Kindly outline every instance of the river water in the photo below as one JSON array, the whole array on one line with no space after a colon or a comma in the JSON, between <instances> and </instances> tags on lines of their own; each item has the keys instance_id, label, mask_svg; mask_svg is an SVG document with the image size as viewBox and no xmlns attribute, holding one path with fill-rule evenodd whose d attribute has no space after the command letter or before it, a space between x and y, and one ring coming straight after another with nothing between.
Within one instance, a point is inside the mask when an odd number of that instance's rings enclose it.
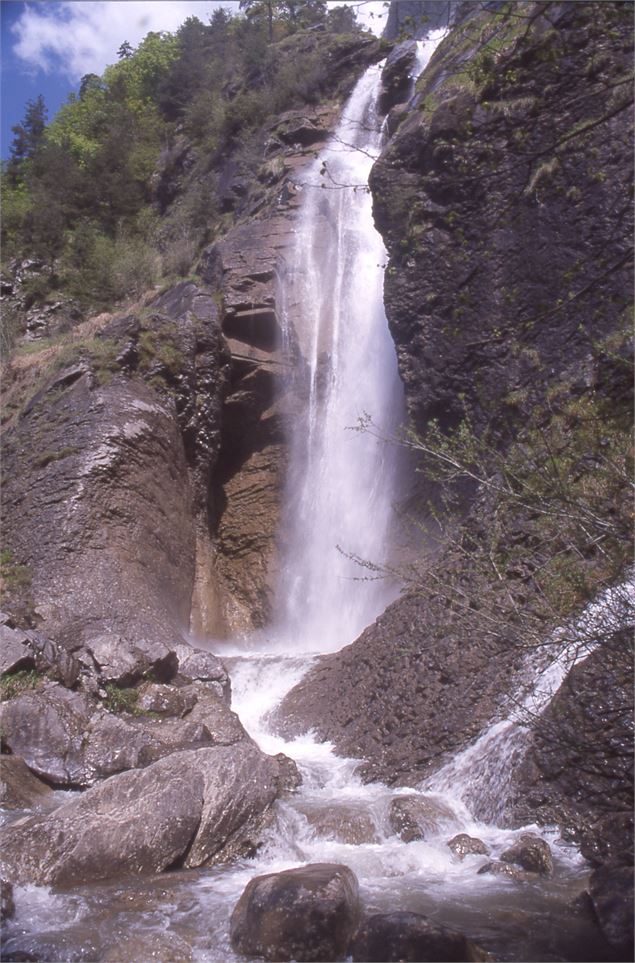
<instances>
[{"instance_id":1,"label":"river water","mask_svg":"<svg viewBox=\"0 0 635 963\"><path fill-rule=\"evenodd\" d=\"M503 760L519 729L515 719L494 723L506 732L488 730L468 753L420 790L441 812L428 839L404 843L390 827L389 810L394 797L415 792L375 783L364 785L355 773L358 760L337 757L328 743L319 743L310 735L288 742L269 727L269 715L322 653L336 650L354 640L396 594L395 586L371 579L350 556L384 564L400 479L398 458L371 435L350 430L367 413L388 433L403 420L404 401L382 303L382 281L386 255L373 223L367 177L382 140L375 105L381 67L371 67L360 81L345 108L337 134L306 175L295 249L287 267L285 300L304 306L307 411L292 440L292 462L287 493L289 506L278 599L278 621L246 651L245 644L220 650L232 677L233 707L252 736L266 753L284 752L296 761L304 780L298 793L276 803L273 820L257 858L210 870L167 873L152 879L117 881L63 890L18 886L15 894L17 911L4 952L20 951L40 960L231 961L237 959L229 944L229 916L244 887L253 876L318 861L345 863L357 874L366 911L412 910L457 928L505 960L602 960L602 950L593 928L569 904L584 885L587 870L577 851L560 840L556 831L538 830L553 846L555 872L552 879L526 883L476 872L488 858L472 855L459 862L446 842L462 831L482 839L495 859L520 833L500 827L496 818L476 820L468 786ZM430 56L438 36L420 46L419 70Z\"/></svg>"}]
</instances>

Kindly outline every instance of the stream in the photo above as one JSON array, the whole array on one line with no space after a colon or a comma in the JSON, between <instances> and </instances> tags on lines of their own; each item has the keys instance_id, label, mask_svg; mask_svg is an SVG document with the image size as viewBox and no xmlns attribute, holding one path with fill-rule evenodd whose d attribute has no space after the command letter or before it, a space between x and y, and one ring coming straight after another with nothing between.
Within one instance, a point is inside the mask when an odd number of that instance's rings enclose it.
<instances>
[{"instance_id":1,"label":"stream","mask_svg":"<svg viewBox=\"0 0 635 963\"><path fill-rule=\"evenodd\" d=\"M503 798L496 773L509 772L509 752L520 729L513 717L492 724L472 747L419 790L438 806L441 815L428 839L405 843L392 830L388 814L392 799L415 791L362 783L355 770L359 760L337 757L329 743L319 743L309 734L288 742L271 730L269 715L322 653L335 651L354 640L399 592L389 581L362 580L353 556L383 565L388 559L393 502L399 498L404 476L397 456L376 438L349 430L367 413L388 433L404 421L404 399L382 303L382 281L386 255L372 222L371 197L364 186L383 137L375 108L382 65L370 67L347 102L337 134L304 176L295 248L284 275L284 303L304 307L305 335L299 334L306 363L307 411L292 439L287 499L289 511L281 541L282 560L276 621L262 637L226 646L208 644L225 661L232 680L232 708L265 753L283 752L295 760L304 779L298 792L275 803L273 817L257 857L206 870L169 872L153 878L119 880L67 889L15 887L16 917L9 925L5 950L10 959L145 961L238 961L229 943L229 915L247 883L254 876L314 862L342 862L356 873L365 912L414 911L459 930L503 960L601 960L604 944L593 925L571 903L584 886L589 870L577 851L545 827L501 828L495 805L487 822L474 818L472 804L479 785L496 798ZM470 854L460 861L446 842L461 831L484 841L494 859L527 829L539 833L552 845L554 877L521 883L496 875L477 875L488 857ZM417 70L424 67L441 35L437 34L420 46Z\"/></svg>"}]
</instances>

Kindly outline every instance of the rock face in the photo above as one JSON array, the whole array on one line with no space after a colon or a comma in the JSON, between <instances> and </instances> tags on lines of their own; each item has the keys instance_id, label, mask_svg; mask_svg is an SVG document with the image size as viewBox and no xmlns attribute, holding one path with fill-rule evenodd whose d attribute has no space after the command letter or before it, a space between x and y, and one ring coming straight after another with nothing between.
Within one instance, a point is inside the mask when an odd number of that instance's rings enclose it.
<instances>
[{"instance_id":1,"label":"rock face","mask_svg":"<svg viewBox=\"0 0 635 963\"><path fill-rule=\"evenodd\" d=\"M387 57L381 79L382 85L378 100L378 108L381 114L385 114L394 106L407 100L413 86L412 73L416 59L417 47L415 41L405 41L394 48Z\"/></svg>"},{"instance_id":2,"label":"rock face","mask_svg":"<svg viewBox=\"0 0 635 963\"><path fill-rule=\"evenodd\" d=\"M233 948L248 957L261 956L268 960L324 961L343 959L358 922L359 914L358 884L355 875L345 866L326 864L314 864L283 872L254 878L250 881L233 912L230 927L230 936Z\"/></svg>"},{"instance_id":3,"label":"rock face","mask_svg":"<svg viewBox=\"0 0 635 963\"><path fill-rule=\"evenodd\" d=\"M486 961L492 958L485 951L461 934L438 924L420 914L407 912L374 915L364 920L352 946L352 960L367 963L386 963L390 961L417 961L421 963L442 963L450 961Z\"/></svg>"},{"instance_id":4,"label":"rock face","mask_svg":"<svg viewBox=\"0 0 635 963\"><path fill-rule=\"evenodd\" d=\"M630 630L614 637L614 643L591 654L574 668L537 725L529 751L519 772L515 794L514 809L519 822L561 823L579 844L586 858L596 865L607 863L633 863L633 763L632 750L633 728L631 682L633 674L633 659Z\"/></svg>"},{"instance_id":5,"label":"rock face","mask_svg":"<svg viewBox=\"0 0 635 963\"><path fill-rule=\"evenodd\" d=\"M192 867L244 853L258 824L277 793L277 762L264 755L248 740L239 747L219 747L174 753L150 766L115 775L45 817L25 817L0 831L2 842L2 872L11 882L74 883L128 874L157 873L180 861Z\"/></svg>"},{"instance_id":6,"label":"rock face","mask_svg":"<svg viewBox=\"0 0 635 963\"><path fill-rule=\"evenodd\" d=\"M396 345L410 413L419 429L435 417L445 426L457 425L466 404L480 425L493 417L513 421L567 365L582 364L588 353L590 332L595 339L619 327L630 285L628 209L623 200L623 186L632 174L629 93L617 86L607 102L604 85L621 76L631 56L630 22L624 8L604 7L597 18L575 5L564 5L548 24L538 13L521 43L510 34L504 54L505 67L478 61L479 42L493 27L489 12L475 8L441 45L417 86L418 96L370 174L375 220L391 255L385 277L385 307ZM601 44L602 62L589 67L596 44ZM467 56L476 62L462 74Z\"/></svg>"},{"instance_id":7,"label":"rock face","mask_svg":"<svg viewBox=\"0 0 635 963\"><path fill-rule=\"evenodd\" d=\"M415 785L448 754L462 748L468 740L475 737L496 712L502 691L509 691L516 654L491 650L478 639L450 633L445 607L413 595L397 601L350 646L333 655L324 656L283 701L277 714L279 729L292 736L313 727L320 737L334 742L342 754L366 759L361 769L364 778ZM479 676L478 687L464 681Z\"/></svg>"},{"instance_id":8,"label":"rock face","mask_svg":"<svg viewBox=\"0 0 635 963\"><path fill-rule=\"evenodd\" d=\"M628 961L633 957L633 870L632 866L604 866L596 870L591 877L589 891L598 922L605 937L616 952L618 959Z\"/></svg>"}]
</instances>

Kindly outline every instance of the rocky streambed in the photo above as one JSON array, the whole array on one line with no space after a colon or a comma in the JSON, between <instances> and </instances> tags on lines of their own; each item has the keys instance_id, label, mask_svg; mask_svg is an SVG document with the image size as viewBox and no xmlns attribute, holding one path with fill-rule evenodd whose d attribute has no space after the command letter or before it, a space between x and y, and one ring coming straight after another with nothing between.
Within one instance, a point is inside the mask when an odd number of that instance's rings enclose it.
<instances>
[{"instance_id":1,"label":"rocky streambed","mask_svg":"<svg viewBox=\"0 0 635 963\"><path fill-rule=\"evenodd\" d=\"M2 873L4 880L4 960L166 960L315 959L407 959L614 960L615 950L598 928L598 914L609 937L616 908L592 881L588 897L589 866L556 830L504 829L475 820L454 795L361 782L357 760L334 756L330 743L318 743L308 734L288 740L276 734L271 711L314 663L314 657L283 654L225 655L226 666L208 652L181 646L174 651L178 669L170 679L120 689L117 704L111 687L98 686L94 697L69 688L55 678L54 646L48 645L46 667L30 633L2 626L7 648L22 657L2 676L10 697L2 704L3 757ZM24 737L26 717L40 721L27 741Z\"/></svg>"}]
</instances>

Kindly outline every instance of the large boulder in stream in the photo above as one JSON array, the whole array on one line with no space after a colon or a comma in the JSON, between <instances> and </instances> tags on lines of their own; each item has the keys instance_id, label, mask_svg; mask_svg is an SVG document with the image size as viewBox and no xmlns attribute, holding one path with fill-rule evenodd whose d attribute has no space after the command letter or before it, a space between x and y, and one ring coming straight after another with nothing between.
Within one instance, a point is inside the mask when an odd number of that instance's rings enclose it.
<instances>
[{"instance_id":1,"label":"large boulder in stream","mask_svg":"<svg viewBox=\"0 0 635 963\"><path fill-rule=\"evenodd\" d=\"M389 820L392 830L405 842L425 839L439 834L442 829L456 825L456 816L449 806L441 801L424 796L414 794L398 796L391 801L389 813Z\"/></svg>"},{"instance_id":2,"label":"large boulder in stream","mask_svg":"<svg viewBox=\"0 0 635 963\"><path fill-rule=\"evenodd\" d=\"M175 865L194 867L229 859L253 851L257 832L266 811L278 794L278 763L262 753L250 739L236 746L206 748L175 753L143 769L116 774L45 817L29 816L0 830L1 875L13 883L72 884L130 874L154 874Z\"/></svg>"},{"instance_id":3,"label":"large boulder in stream","mask_svg":"<svg viewBox=\"0 0 635 963\"><path fill-rule=\"evenodd\" d=\"M523 833L517 841L508 849L501 853L500 859L505 862L515 864L530 872L535 872L543 876L550 876L553 872L553 860L549 844L539 836L533 833Z\"/></svg>"},{"instance_id":4,"label":"large boulder in stream","mask_svg":"<svg viewBox=\"0 0 635 963\"><path fill-rule=\"evenodd\" d=\"M342 865L323 863L256 877L250 881L235 908L231 918L230 935L233 948L251 958L258 956L277 961L330 961L343 959L359 920L359 900L357 879L351 870Z\"/></svg>"},{"instance_id":5,"label":"large boulder in stream","mask_svg":"<svg viewBox=\"0 0 635 963\"><path fill-rule=\"evenodd\" d=\"M388 963L392 961L412 961L418 963L459 963L463 961L487 961L493 959L487 952L460 933L439 924L420 914L409 912L393 912L395 913L373 915L363 921L351 949L352 959L361 963Z\"/></svg>"},{"instance_id":6,"label":"large boulder in stream","mask_svg":"<svg viewBox=\"0 0 635 963\"><path fill-rule=\"evenodd\" d=\"M633 959L634 942L633 915L634 866L606 865L595 870L590 879L589 893L595 914L602 933L614 949L616 960L629 961Z\"/></svg>"},{"instance_id":7,"label":"large boulder in stream","mask_svg":"<svg viewBox=\"0 0 635 963\"><path fill-rule=\"evenodd\" d=\"M3 754L0 758L0 807L7 809L47 808L54 804L52 799L53 793L50 787L34 775L20 756Z\"/></svg>"}]
</instances>

